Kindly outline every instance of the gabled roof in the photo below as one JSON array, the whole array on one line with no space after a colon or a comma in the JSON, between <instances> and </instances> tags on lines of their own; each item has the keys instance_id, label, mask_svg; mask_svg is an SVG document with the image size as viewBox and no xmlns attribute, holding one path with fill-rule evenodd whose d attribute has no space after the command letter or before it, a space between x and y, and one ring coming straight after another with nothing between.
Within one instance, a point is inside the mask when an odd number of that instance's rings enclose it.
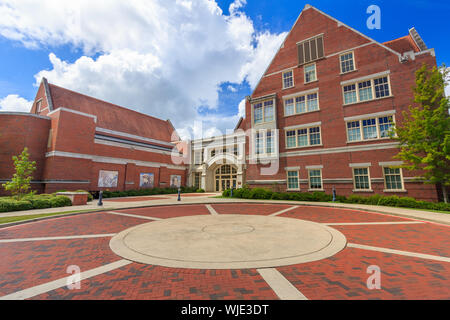
<instances>
[{"instance_id":1,"label":"gabled roof","mask_svg":"<svg viewBox=\"0 0 450 320\"><path fill-rule=\"evenodd\" d=\"M404 53L409 51L420 52L420 51L419 47L415 44L414 40L412 39L410 35L409 35L396 39L383 43L383 44L400 53Z\"/></svg>"},{"instance_id":2,"label":"gabled roof","mask_svg":"<svg viewBox=\"0 0 450 320\"><path fill-rule=\"evenodd\" d=\"M65 108L97 116L97 127L118 131L134 135L163 141L167 142L171 142L172 135L174 129L170 121L166 121L128 109L85 95L48 83L49 94L53 105L53 110L60 108Z\"/></svg>"}]
</instances>

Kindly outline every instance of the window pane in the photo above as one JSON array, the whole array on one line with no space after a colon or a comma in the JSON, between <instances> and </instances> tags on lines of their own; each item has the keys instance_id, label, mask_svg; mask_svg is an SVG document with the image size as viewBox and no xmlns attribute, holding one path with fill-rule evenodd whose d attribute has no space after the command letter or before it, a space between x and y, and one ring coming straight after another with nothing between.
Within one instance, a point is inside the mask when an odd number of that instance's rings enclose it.
<instances>
[{"instance_id":1,"label":"window pane","mask_svg":"<svg viewBox=\"0 0 450 320\"><path fill-rule=\"evenodd\" d=\"M401 190L403 189L401 176L400 169L401 168L384 168L385 179L386 189L391 190Z\"/></svg>"},{"instance_id":2,"label":"window pane","mask_svg":"<svg viewBox=\"0 0 450 320\"><path fill-rule=\"evenodd\" d=\"M316 65L314 64L312 65L306 66L304 67L305 77L305 82L311 82L316 80Z\"/></svg>"},{"instance_id":3,"label":"window pane","mask_svg":"<svg viewBox=\"0 0 450 320\"><path fill-rule=\"evenodd\" d=\"M289 99L285 100L285 114L286 116L295 114L294 113L294 99Z\"/></svg>"},{"instance_id":4,"label":"window pane","mask_svg":"<svg viewBox=\"0 0 450 320\"><path fill-rule=\"evenodd\" d=\"M257 133L256 136L256 154L262 154L263 152L263 135L261 133Z\"/></svg>"},{"instance_id":5,"label":"window pane","mask_svg":"<svg viewBox=\"0 0 450 320\"><path fill-rule=\"evenodd\" d=\"M321 144L320 131L320 127L309 128L310 138L310 145L319 145Z\"/></svg>"},{"instance_id":6,"label":"window pane","mask_svg":"<svg viewBox=\"0 0 450 320\"><path fill-rule=\"evenodd\" d=\"M274 117L274 114L273 101L272 100L264 102L264 117L265 117L264 121L267 122L273 121Z\"/></svg>"},{"instance_id":7,"label":"window pane","mask_svg":"<svg viewBox=\"0 0 450 320\"><path fill-rule=\"evenodd\" d=\"M307 133L307 129L300 129L302 130L298 130L298 146L307 146L308 144Z\"/></svg>"},{"instance_id":8,"label":"window pane","mask_svg":"<svg viewBox=\"0 0 450 320\"><path fill-rule=\"evenodd\" d=\"M371 100L373 99L372 92L372 87L370 79L369 81L365 81L358 84L359 90L360 101L364 101Z\"/></svg>"},{"instance_id":9,"label":"window pane","mask_svg":"<svg viewBox=\"0 0 450 320\"><path fill-rule=\"evenodd\" d=\"M254 105L254 122L257 123L261 123L263 119L262 107L262 103L259 103Z\"/></svg>"},{"instance_id":10,"label":"window pane","mask_svg":"<svg viewBox=\"0 0 450 320\"><path fill-rule=\"evenodd\" d=\"M268 154L272 154L274 151L274 142L272 136L272 132L268 131L266 137L266 153Z\"/></svg>"},{"instance_id":11,"label":"window pane","mask_svg":"<svg viewBox=\"0 0 450 320\"><path fill-rule=\"evenodd\" d=\"M354 69L353 58L353 53L352 52L348 53L341 55L340 59L341 61L341 69L342 73L344 73L355 70Z\"/></svg>"},{"instance_id":12,"label":"window pane","mask_svg":"<svg viewBox=\"0 0 450 320\"><path fill-rule=\"evenodd\" d=\"M351 85L347 86L344 86L344 103L347 104L353 103L357 102L356 87L355 83Z\"/></svg>"},{"instance_id":13,"label":"window pane","mask_svg":"<svg viewBox=\"0 0 450 320\"><path fill-rule=\"evenodd\" d=\"M287 131L286 136L287 142L286 140L287 148L291 148L296 147L296 138L295 134L296 134L295 130L291 130L293 131Z\"/></svg>"},{"instance_id":14,"label":"window pane","mask_svg":"<svg viewBox=\"0 0 450 320\"><path fill-rule=\"evenodd\" d=\"M358 121L354 121L356 122L348 122L347 124L348 140L351 141L360 141L361 139L360 122Z\"/></svg>"},{"instance_id":15,"label":"window pane","mask_svg":"<svg viewBox=\"0 0 450 320\"><path fill-rule=\"evenodd\" d=\"M298 172L296 171L288 171L288 189L299 189Z\"/></svg>"},{"instance_id":16,"label":"window pane","mask_svg":"<svg viewBox=\"0 0 450 320\"><path fill-rule=\"evenodd\" d=\"M355 189L360 190L369 190L370 188L368 169L369 168L356 168L354 169Z\"/></svg>"},{"instance_id":17,"label":"window pane","mask_svg":"<svg viewBox=\"0 0 450 320\"><path fill-rule=\"evenodd\" d=\"M285 88L289 88L293 86L293 73L294 72L290 71L283 74L283 87Z\"/></svg>"},{"instance_id":18,"label":"window pane","mask_svg":"<svg viewBox=\"0 0 450 320\"><path fill-rule=\"evenodd\" d=\"M307 96L308 104L308 111L314 111L319 109L318 104L318 97L317 93L315 93Z\"/></svg>"},{"instance_id":19,"label":"window pane","mask_svg":"<svg viewBox=\"0 0 450 320\"><path fill-rule=\"evenodd\" d=\"M376 98L380 98L385 97L390 95L388 81L388 77L381 77L383 78L374 79L374 85Z\"/></svg>"},{"instance_id":20,"label":"window pane","mask_svg":"<svg viewBox=\"0 0 450 320\"><path fill-rule=\"evenodd\" d=\"M366 140L371 139L375 139L379 136L377 136L376 119L366 119L368 120L363 120L363 138Z\"/></svg>"},{"instance_id":21,"label":"window pane","mask_svg":"<svg viewBox=\"0 0 450 320\"><path fill-rule=\"evenodd\" d=\"M306 112L305 96L301 96L296 98L296 113L302 113Z\"/></svg>"},{"instance_id":22,"label":"window pane","mask_svg":"<svg viewBox=\"0 0 450 320\"><path fill-rule=\"evenodd\" d=\"M322 183L321 174L321 170L309 170L310 188L311 189L322 189Z\"/></svg>"},{"instance_id":23,"label":"window pane","mask_svg":"<svg viewBox=\"0 0 450 320\"><path fill-rule=\"evenodd\" d=\"M393 126L393 117L391 116L388 117L385 117L379 118L380 138L389 137L389 132Z\"/></svg>"}]
</instances>

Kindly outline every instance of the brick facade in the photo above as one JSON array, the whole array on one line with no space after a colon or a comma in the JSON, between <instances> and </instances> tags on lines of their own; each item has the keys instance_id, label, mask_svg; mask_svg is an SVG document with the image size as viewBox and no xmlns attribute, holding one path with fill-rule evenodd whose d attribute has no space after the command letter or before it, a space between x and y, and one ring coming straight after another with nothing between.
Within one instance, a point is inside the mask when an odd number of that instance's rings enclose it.
<instances>
[{"instance_id":1,"label":"brick facade","mask_svg":"<svg viewBox=\"0 0 450 320\"><path fill-rule=\"evenodd\" d=\"M414 42L411 35L389 42L384 45L374 41L311 6L306 6L250 97L247 98L245 121L240 122L240 129L249 129L260 130L253 122L252 107L266 97L274 100L275 110L275 125L270 129L278 129L279 147L279 171L271 176L261 176L261 164L249 163L246 172L246 178L250 187L265 186L283 190L287 190L287 176L285 168L298 168L300 191L309 191L308 166L321 166L323 190L330 194L334 186L340 195L356 194L369 195L376 193L387 195L411 196L422 199L435 201L439 198L435 186L413 181L413 177L421 173L402 170L404 188L395 192L385 192L385 182L381 163L396 161L393 157L399 152L388 137L368 141L348 142L345 118L384 113L392 113L396 124L403 120L402 112L407 110L413 99L412 89L415 85L415 73L424 63L431 67L437 65L433 50L421 50ZM343 99L343 82L376 74L387 74L390 81L391 96L363 102L345 105ZM305 83L304 67L309 64L299 65L298 43L319 35L323 37L324 58L315 60L317 81ZM320 125L322 145L288 149L285 134L287 127L293 127L311 123ZM286 97L301 92L308 92L315 88L318 94L319 110L285 117L284 104ZM371 188L365 192L354 192L353 170L349 165L365 163L370 172ZM340 54L353 51L355 70L342 75L340 65ZM288 89L283 89L283 72L292 70L294 86ZM251 156L251 149L247 148L247 156ZM253 141L248 140L250 146Z\"/></svg>"}]
</instances>

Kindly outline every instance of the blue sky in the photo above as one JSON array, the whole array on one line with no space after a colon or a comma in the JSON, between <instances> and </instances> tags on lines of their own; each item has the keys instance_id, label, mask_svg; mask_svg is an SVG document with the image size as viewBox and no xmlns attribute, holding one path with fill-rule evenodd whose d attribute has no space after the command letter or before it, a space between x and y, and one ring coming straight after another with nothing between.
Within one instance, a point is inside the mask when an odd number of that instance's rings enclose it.
<instances>
[{"instance_id":1,"label":"blue sky","mask_svg":"<svg viewBox=\"0 0 450 320\"><path fill-rule=\"evenodd\" d=\"M161 92L162 84L154 85L162 76L151 57L156 56L165 66L174 63L179 69L179 62L166 61L165 57L158 57L154 50L159 45L143 46L127 39L117 43L110 39L103 41L103 36L114 38L105 27L104 34L97 37L74 35L60 22L52 11L42 9L42 21L49 20L47 24L36 22L30 25L20 22L10 26L5 22L0 22L0 101L9 95L15 95L28 101L33 100L36 92L35 76L39 73L48 77L51 82L125 106L160 117L174 118L177 128L192 125L182 122L188 116L180 114L178 119L178 109L165 108L164 104L179 106L188 100L193 109L185 113L198 113L188 121L205 120L206 126L212 126L232 128L237 118L238 106L245 97L250 94L258 73L252 69L264 70L282 38L290 29L306 3L310 4L350 26L380 42L384 42L406 35L410 27L415 27L429 47L435 48L438 64L450 65L450 45L448 39L448 13L450 9L450 2L442 0L428 1L396 1L361 0L352 2L328 0L294 1L280 0L276 1L260 0L256 1L218 0L217 4L223 11L223 18L233 17L234 30L242 28L243 38L253 35L243 46L254 45L255 51L246 51L236 48L234 53L226 48L216 55L225 61L234 61L230 56L247 52L255 55L254 61L243 58L228 70L224 69L216 70L210 59L201 62L194 54L189 58L207 69L198 75L194 74L198 68L187 69L185 79L193 79L192 87L198 80L199 93L189 96L195 89L191 88L178 97L173 98L176 87L167 92ZM143 79L148 84L132 92L122 92L119 97L113 90L97 89L93 85L81 86L77 81L78 74L88 69L85 74L80 74L82 79L97 79L98 75L90 76L95 65L102 65L103 74L118 71L108 69L96 59L111 55L123 62L115 53L127 49L149 58L148 73L130 76L127 72L122 85L129 86L129 79ZM366 26L366 21L369 16L366 12L367 6L377 4L381 9L381 30L369 30ZM192 25L212 25L211 33L219 33L223 22L215 20L202 10ZM258 35L267 34L267 41L274 45L272 49L259 48L262 58L258 58L258 41L262 42ZM192 18L181 12L172 23L178 27ZM195 34L187 39L180 38L190 50L198 46ZM0 14L8 5L14 7L16 2L11 0L0 0ZM24 21L34 14L17 5L16 12L24 15ZM141 99L127 99L127 94L134 98L140 92L152 92L152 96L146 96ZM125 26L129 26L130 17L119 14ZM92 58L87 67L78 60L83 57ZM212 77L210 83L200 80L207 78L209 73ZM160 26L148 21L149 29ZM231 3L235 5L234 13L229 11ZM49 53L58 58L50 62ZM141 35L140 30L140 25L136 30L136 35ZM202 58L215 53L205 52ZM115 85L119 88L121 83L116 79ZM100 17L104 11L100 8L98 12ZM44 31L35 33L33 28ZM86 7L91 6L88 2L83 2ZM92 28L103 28L100 24ZM176 0L177 6L183 0ZM162 97L155 97L160 91ZM157 100L153 104L146 101ZM108 81L104 86L111 87ZM32 42L31 46L24 38ZM193 41L190 48L188 41ZM250 65L246 70L245 63ZM226 26L230 27L229 19Z\"/></svg>"}]
</instances>

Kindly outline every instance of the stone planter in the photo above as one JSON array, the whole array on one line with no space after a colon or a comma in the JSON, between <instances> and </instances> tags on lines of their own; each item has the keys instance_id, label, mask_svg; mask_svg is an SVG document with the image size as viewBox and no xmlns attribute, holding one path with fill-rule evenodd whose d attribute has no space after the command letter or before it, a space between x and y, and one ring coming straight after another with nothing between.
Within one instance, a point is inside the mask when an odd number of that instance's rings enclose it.
<instances>
[{"instance_id":1,"label":"stone planter","mask_svg":"<svg viewBox=\"0 0 450 320\"><path fill-rule=\"evenodd\" d=\"M86 192L60 192L55 195L60 195L65 196L71 199L72 203L73 206L84 205L88 204L87 203L88 197L88 193Z\"/></svg>"}]
</instances>

